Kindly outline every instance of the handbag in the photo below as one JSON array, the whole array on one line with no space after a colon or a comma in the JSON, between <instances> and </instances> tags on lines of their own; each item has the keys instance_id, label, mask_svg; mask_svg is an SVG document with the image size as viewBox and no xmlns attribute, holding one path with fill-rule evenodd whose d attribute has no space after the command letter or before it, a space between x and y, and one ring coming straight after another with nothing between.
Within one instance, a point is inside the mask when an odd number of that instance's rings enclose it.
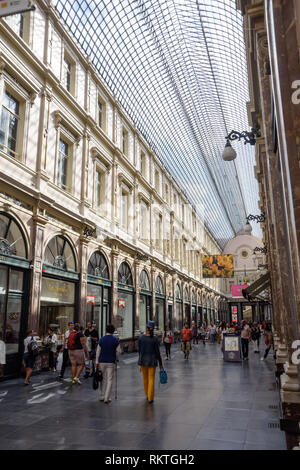
<instances>
[{"instance_id":1,"label":"handbag","mask_svg":"<svg viewBox=\"0 0 300 470\"><path fill-rule=\"evenodd\" d=\"M173 336L170 335L169 338L169 344L172 344L173 342Z\"/></svg>"},{"instance_id":2,"label":"handbag","mask_svg":"<svg viewBox=\"0 0 300 470\"><path fill-rule=\"evenodd\" d=\"M160 372L160 384L166 384L168 381L167 373L166 373L165 369L161 369Z\"/></svg>"},{"instance_id":3,"label":"handbag","mask_svg":"<svg viewBox=\"0 0 300 470\"><path fill-rule=\"evenodd\" d=\"M99 386L99 384L103 379L103 375L101 370L96 369L94 374L93 379L92 386L94 390L97 390Z\"/></svg>"}]
</instances>

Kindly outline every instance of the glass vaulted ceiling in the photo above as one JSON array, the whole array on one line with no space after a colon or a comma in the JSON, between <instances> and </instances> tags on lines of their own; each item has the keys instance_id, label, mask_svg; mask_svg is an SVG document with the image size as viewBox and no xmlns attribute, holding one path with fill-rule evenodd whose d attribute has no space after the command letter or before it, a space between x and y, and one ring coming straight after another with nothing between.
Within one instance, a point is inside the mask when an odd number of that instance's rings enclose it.
<instances>
[{"instance_id":1,"label":"glass vaulted ceiling","mask_svg":"<svg viewBox=\"0 0 300 470\"><path fill-rule=\"evenodd\" d=\"M187 196L221 247L245 225L246 214L258 212L258 184L254 177L254 148L241 142L234 144L239 156L235 162L224 162L221 157L225 143L225 136L233 129L241 131L249 129L247 117L246 103L249 99L244 39L241 13L236 10L236 0L109 0L89 1L58 0L54 2L57 11L100 75ZM253 224L253 234L261 237L261 232L257 224Z\"/></svg>"}]
</instances>

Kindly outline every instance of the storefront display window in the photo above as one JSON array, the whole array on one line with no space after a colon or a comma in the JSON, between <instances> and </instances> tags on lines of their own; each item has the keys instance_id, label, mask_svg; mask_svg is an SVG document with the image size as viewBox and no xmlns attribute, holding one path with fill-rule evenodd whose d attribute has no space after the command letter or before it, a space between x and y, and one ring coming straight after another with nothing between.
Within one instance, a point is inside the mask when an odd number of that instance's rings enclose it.
<instances>
[{"instance_id":1,"label":"storefront display window","mask_svg":"<svg viewBox=\"0 0 300 470\"><path fill-rule=\"evenodd\" d=\"M156 299L156 318L157 328L160 333L162 333L164 330L165 325L164 324L164 317L165 301L162 299Z\"/></svg>"},{"instance_id":2,"label":"storefront display window","mask_svg":"<svg viewBox=\"0 0 300 470\"><path fill-rule=\"evenodd\" d=\"M116 326L117 332L120 339L127 339L132 338L133 334L133 297L131 293L127 293L118 291L118 305Z\"/></svg>"},{"instance_id":3,"label":"storefront display window","mask_svg":"<svg viewBox=\"0 0 300 470\"><path fill-rule=\"evenodd\" d=\"M55 330L58 336L58 342L60 345L63 341L63 336L68 327L68 321L74 321L75 301L75 283L69 282L64 280L52 279L43 277L42 281L41 302L39 329L39 335L43 340L47 334L48 327L51 325Z\"/></svg>"}]
</instances>

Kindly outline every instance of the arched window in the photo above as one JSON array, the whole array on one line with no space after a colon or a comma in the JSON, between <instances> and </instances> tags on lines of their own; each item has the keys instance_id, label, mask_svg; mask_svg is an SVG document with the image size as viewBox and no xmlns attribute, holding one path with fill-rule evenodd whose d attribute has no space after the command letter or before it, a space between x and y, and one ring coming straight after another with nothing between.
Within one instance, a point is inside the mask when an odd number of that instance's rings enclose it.
<instances>
[{"instance_id":1,"label":"arched window","mask_svg":"<svg viewBox=\"0 0 300 470\"><path fill-rule=\"evenodd\" d=\"M156 280L155 287L155 292L158 294L164 295L164 291L163 282L160 276L158 276Z\"/></svg>"},{"instance_id":2,"label":"arched window","mask_svg":"<svg viewBox=\"0 0 300 470\"><path fill-rule=\"evenodd\" d=\"M192 292L192 304L194 304L195 306L196 302L196 297L195 292Z\"/></svg>"},{"instance_id":3,"label":"arched window","mask_svg":"<svg viewBox=\"0 0 300 470\"><path fill-rule=\"evenodd\" d=\"M22 258L26 258L28 257L25 239L23 232L19 225L11 215L0 212L0 255L17 256Z\"/></svg>"},{"instance_id":4,"label":"arched window","mask_svg":"<svg viewBox=\"0 0 300 470\"><path fill-rule=\"evenodd\" d=\"M118 275L118 282L126 285L133 286L133 280L131 271L129 266L128 263L124 262L122 262L119 268Z\"/></svg>"},{"instance_id":5,"label":"arched window","mask_svg":"<svg viewBox=\"0 0 300 470\"><path fill-rule=\"evenodd\" d=\"M201 306L202 304L201 297L199 293L198 295L198 305Z\"/></svg>"},{"instance_id":6,"label":"arched window","mask_svg":"<svg viewBox=\"0 0 300 470\"><path fill-rule=\"evenodd\" d=\"M181 300L181 290L179 285L177 283L175 290L175 296L176 300Z\"/></svg>"},{"instance_id":7,"label":"arched window","mask_svg":"<svg viewBox=\"0 0 300 470\"><path fill-rule=\"evenodd\" d=\"M144 270L143 269L140 275L140 286L142 289L150 291L150 284L149 277L146 271Z\"/></svg>"},{"instance_id":8,"label":"arched window","mask_svg":"<svg viewBox=\"0 0 300 470\"><path fill-rule=\"evenodd\" d=\"M91 275L101 278L105 279L109 279L109 274L108 265L104 256L100 251L95 251L91 256L88 265L88 274Z\"/></svg>"},{"instance_id":9,"label":"arched window","mask_svg":"<svg viewBox=\"0 0 300 470\"><path fill-rule=\"evenodd\" d=\"M184 302L188 303L190 302L189 297L189 295L187 287L186 287L184 291Z\"/></svg>"},{"instance_id":10,"label":"arched window","mask_svg":"<svg viewBox=\"0 0 300 470\"><path fill-rule=\"evenodd\" d=\"M76 261L74 253L70 243L65 237L59 235L52 238L49 242L45 250L44 261L45 264L59 268L59 269L76 271Z\"/></svg>"}]
</instances>

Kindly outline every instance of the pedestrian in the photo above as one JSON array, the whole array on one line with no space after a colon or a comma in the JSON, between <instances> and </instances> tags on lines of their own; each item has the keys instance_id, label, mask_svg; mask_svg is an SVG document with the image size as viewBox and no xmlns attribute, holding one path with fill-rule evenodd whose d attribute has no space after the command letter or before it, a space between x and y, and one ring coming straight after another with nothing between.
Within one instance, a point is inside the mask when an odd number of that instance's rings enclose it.
<instances>
[{"instance_id":1,"label":"pedestrian","mask_svg":"<svg viewBox=\"0 0 300 470\"><path fill-rule=\"evenodd\" d=\"M99 339L99 337L97 329L95 328L95 324L92 324L92 322L88 322L87 327L84 333L87 339L87 345L90 357L90 372L88 371L87 370L84 377L87 378L90 376L93 376L95 369L96 350Z\"/></svg>"},{"instance_id":2,"label":"pedestrian","mask_svg":"<svg viewBox=\"0 0 300 470\"><path fill-rule=\"evenodd\" d=\"M158 362L161 370L163 366L160 352L158 339L154 335L154 328L155 324L154 321L149 321L146 326L146 333L141 335L138 341L138 345L139 357L138 364L143 375L144 390L149 404L152 404L154 400L155 376L156 369Z\"/></svg>"},{"instance_id":3,"label":"pedestrian","mask_svg":"<svg viewBox=\"0 0 300 470\"><path fill-rule=\"evenodd\" d=\"M253 323L253 325L251 329L251 340L253 341L254 347L254 353L259 353L259 346L260 334L260 330L257 324L258 323Z\"/></svg>"},{"instance_id":4,"label":"pedestrian","mask_svg":"<svg viewBox=\"0 0 300 470\"><path fill-rule=\"evenodd\" d=\"M33 330L29 330L27 333L26 337L24 340L24 357L23 355L26 371L26 376L25 380L24 385L29 385L30 381L30 378L34 367L35 361L36 360L38 355L37 352L38 351L37 346L37 341L41 340Z\"/></svg>"},{"instance_id":5,"label":"pedestrian","mask_svg":"<svg viewBox=\"0 0 300 470\"><path fill-rule=\"evenodd\" d=\"M84 367L85 363L85 356L88 360L90 359L86 343L86 338L83 333L83 327L76 323L74 327L74 331L70 332L67 343L69 355L70 360L72 368L72 384L77 384L81 385L80 379L80 375Z\"/></svg>"},{"instance_id":6,"label":"pedestrian","mask_svg":"<svg viewBox=\"0 0 300 470\"><path fill-rule=\"evenodd\" d=\"M206 337L206 329L204 324L202 324L199 330L200 338L201 339L202 339L204 347L206 345L205 341Z\"/></svg>"},{"instance_id":7,"label":"pedestrian","mask_svg":"<svg viewBox=\"0 0 300 470\"><path fill-rule=\"evenodd\" d=\"M67 345L69 334L74 331L74 323L73 321L69 321L68 324L68 330L65 332L64 337L64 341L60 350L61 353L63 353L63 359L61 368L60 372L59 377L61 380L64 376L65 370L68 362L69 360L68 346Z\"/></svg>"},{"instance_id":8,"label":"pedestrian","mask_svg":"<svg viewBox=\"0 0 300 470\"><path fill-rule=\"evenodd\" d=\"M49 327L48 330L48 335L46 338L46 344L49 349L49 370L52 371L56 371L55 364L56 364L56 360L57 344L57 336L54 331L53 328Z\"/></svg>"},{"instance_id":9,"label":"pedestrian","mask_svg":"<svg viewBox=\"0 0 300 470\"><path fill-rule=\"evenodd\" d=\"M249 342L251 338L251 331L249 326L245 320L243 320L242 323L241 330L240 335L241 333L241 342L243 359L248 361Z\"/></svg>"},{"instance_id":10,"label":"pedestrian","mask_svg":"<svg viewBox=\"0 0 300 470\"><path fill-rule=\"evenodd\" d=\"M184 358L187 359L189 358L189 355L191 347L191 340L193 335L192 331L189 327L188 323L186 322L183 329L181 331L181 349L184 353Z\"/></svg>"},{"instance_id":11,"label":"pedestrian","mask_svg":"<svg viewBox=\"0 0 300 470\"><path fill-rule=\"evenodd\" d=\"M272 329L270 324L266 324L265 329L265 339L266 349L263 357L261 357L261 359L262 361L266 359L272 346L273 346L273 338Z\"/></svg>"},{"instance_id":12,"label":"pedestrian","mask_svg":"<svg viewBox=\"0 0 300 470\"><path fill-rule=\"evenodd\" d=\"M118 339L113 335L115 328L111 323L106 326L106 333L98 342L96 353L96 360L97 368L101 370L103 378L100 384L100 396L99 401L102 401L106 404L108 404L112 401L110 397L115 369L117 366L116 364L119 359L120 353L120 344Z\"/></svg>"},{"instance_id":13,"label":"pedestrian","mask_svg":"<svg viewBox=\"0 0 300 470\"><path fill-rule=\"evenodd\" d=\"M216 339L216 325L212 322L211 321L210 329L210 333L211 343L214 343Z\"/></svg>"},{"instance_id":14,"label":"pedestrian","mask_svg":"<svg viewBox=\"0 0 300 470\"><path fill-rule=\"evenodd\" d=\"M171 358L171 345L173 342L173 337L172 333L167 325L165 327L164 335L162 341L163 345L164 343L166 354L166 360L172 359Z\"/></svg>"},{"instance_id":15,"label":"pedestrian","mask_svg":"<svg viewBox=\"0 0 300 470\"><path fill-rule=\"evenodd\" d=\"M192 328L193 340L193 344L198 344L198 329L196 324L195 321L192 321Z\"/></svg>"}]
</instances>

